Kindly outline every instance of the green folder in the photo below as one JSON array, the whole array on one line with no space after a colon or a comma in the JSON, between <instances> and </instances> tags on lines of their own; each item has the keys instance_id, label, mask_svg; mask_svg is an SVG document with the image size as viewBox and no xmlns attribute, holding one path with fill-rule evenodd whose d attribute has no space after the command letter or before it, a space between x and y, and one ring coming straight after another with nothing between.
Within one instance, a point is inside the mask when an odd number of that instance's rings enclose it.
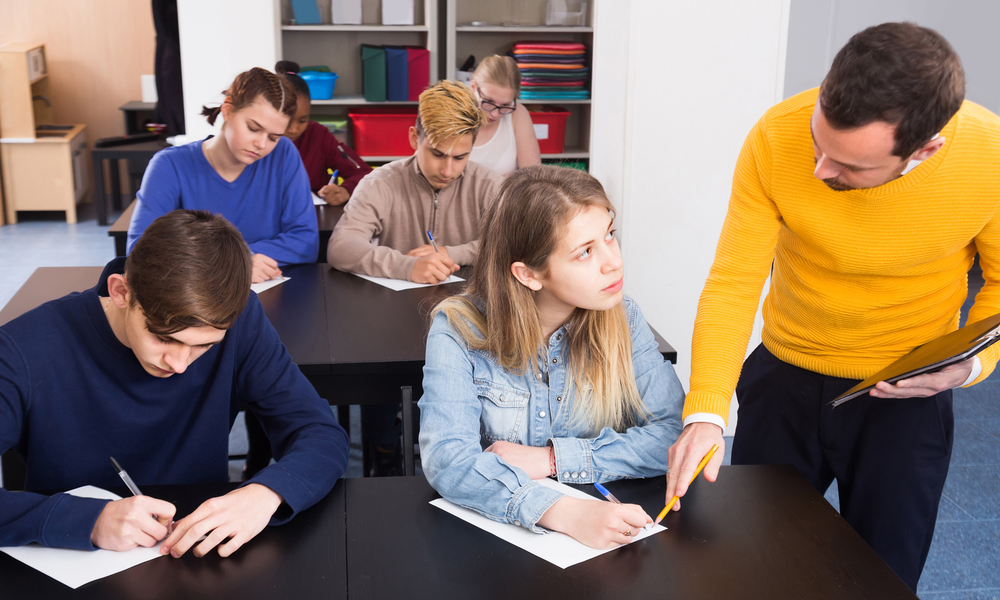
<instances>
[{"instance_id":1,"label":"green folder","mask_svg":"<svg viewBox=\"0 0 1000 600\"><path fill-rule=\"evenodd\" d=\"M363 91L364 99L369 102L385 102L387 98L386 52L384 48L380 46L361 44L361 54L363 78Z\"/></svg>"}]
</instances>

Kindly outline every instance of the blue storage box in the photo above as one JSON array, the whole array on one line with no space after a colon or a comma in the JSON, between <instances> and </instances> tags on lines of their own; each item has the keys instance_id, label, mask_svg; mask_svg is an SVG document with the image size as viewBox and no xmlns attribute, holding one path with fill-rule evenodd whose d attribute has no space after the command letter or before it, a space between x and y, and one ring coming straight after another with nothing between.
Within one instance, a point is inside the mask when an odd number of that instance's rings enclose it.
<instances>
[{"instance_id":1,"label":"blue storage box","mask_svg":"<svg viewBox=\"0 0 1000 600\"><path fill-rule=\"evenodd\" d=\"M335 83L338 77L335 73L312 71L303 71L298 74L306 83L309 89L311 98L317 100L326 100L333 98Z\"/></svg>"},{"instance_id":2,"label":"blue storage box","mask_svg":"<svg viewBox=\"0 0 1000 600\"><path fill-rule=\"evenodd\" d=\"M391 101L407 101L409 97L408 52L406 48L400 47L386 46L386 100Z\"/></svg>"}]
</instances>

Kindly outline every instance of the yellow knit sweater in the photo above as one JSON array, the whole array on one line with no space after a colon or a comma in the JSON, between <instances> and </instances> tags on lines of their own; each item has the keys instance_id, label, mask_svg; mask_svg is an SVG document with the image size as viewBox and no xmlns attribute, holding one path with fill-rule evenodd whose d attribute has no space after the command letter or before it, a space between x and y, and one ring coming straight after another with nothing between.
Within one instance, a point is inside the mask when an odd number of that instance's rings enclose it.
<instances>
[{"instance_id":1,"label":"yellow knit sweater","mask_svg":"<svg viewBox=\"0 0 1000 600\"><path fill-rule=\"evenodd\" d=\"M836 192L814 177L814 157L809 124L819 90L815 88L792 97L769 110L751 130L738 159L728 211L711 271L700 299L694 328L691 382L683 416L704 411L726 418L747 347L762 286L774 266L770 286L763 308L765 347L782 361L826 375L858 379L867 378L917 346L956 329L968 289L967 274L978 249L986 283L970 312L969 323L1000 312L1000 117L967 100L942 131L944 147L901 178L872 189ZM984 379L996 367L1000 344L980 353Z\"/></svg>"}]
</instances>

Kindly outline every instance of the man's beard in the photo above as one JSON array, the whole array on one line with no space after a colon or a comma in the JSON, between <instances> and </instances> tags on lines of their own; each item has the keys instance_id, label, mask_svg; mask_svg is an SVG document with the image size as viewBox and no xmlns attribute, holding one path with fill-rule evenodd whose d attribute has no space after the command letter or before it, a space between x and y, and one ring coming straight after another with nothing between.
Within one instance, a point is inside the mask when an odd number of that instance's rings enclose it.
<instances>
[{"instance_id":1,"label":"man's beard","mask_svg":"<svg viewBox=\"0 0 1000 600\"><path fill-rule=\"evenodd\" d=\"M851 191L857 189L844 183L837 178L829 178L821 180L831 189L839 192L846 191Z\"/></svg>"}]
</instances>

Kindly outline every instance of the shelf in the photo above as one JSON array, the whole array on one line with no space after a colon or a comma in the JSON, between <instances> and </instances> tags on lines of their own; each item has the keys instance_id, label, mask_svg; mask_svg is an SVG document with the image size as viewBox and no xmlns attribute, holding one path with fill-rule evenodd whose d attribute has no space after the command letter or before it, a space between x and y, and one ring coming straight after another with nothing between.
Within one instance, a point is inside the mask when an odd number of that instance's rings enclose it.
<instances>
[{"instance_id":1,"label":"shelf","mask_svg":"<svg viewBox=\"0 0 1000 600\"><path fill-rule=\"evenodd\" d=\"M337 96L328 100L311 100L311 105L316 106L320 106L337 105L341 106L366 105L417 105L418 101L396 101L374 102L369 102L364 99L363 95L356 94Z\"/></svg>"},{"instance_id":2,"label":"shelf","mask_svg":"<svg viewBox=\"0 0 1000 600\"><path fill-rule=\"evenodd\" d=\"M471 32L504 33L593 33L593 27L577 26L457 26L454 31L466 33Z\"/></svg>"},{"instance_id":3,"label":"shelf","mask_svg":"<svg viewBox=\"0 0 1000 600\"><path fill-rule=\"evenodd\" d=\"M590 99L529 99L517 98L518 103L527 105L550 104L591 104L592 100Z\"/></svg>"},{"instance_id":4,"label":"shelf","mask_svg":"<svg viewBox=\"0 0 1000 600\"><path fill-rule=\"evenodd\" d=\"M541 153L541 159L589 159L589 152L581 148L565 148L563 153Z\"/></svg>"},{"instance_id":5,"label":"shelf","mask_svg":"<svg viewBox=\"0 0 1000 600\"><path fill-rule=\"evenodd\" d=\"M320 24L316 25L284 25L280 28L284 31L312 31L335 32L428 32L429 28L425 25L341 25Z\"/></svg>"}]
</instances>

